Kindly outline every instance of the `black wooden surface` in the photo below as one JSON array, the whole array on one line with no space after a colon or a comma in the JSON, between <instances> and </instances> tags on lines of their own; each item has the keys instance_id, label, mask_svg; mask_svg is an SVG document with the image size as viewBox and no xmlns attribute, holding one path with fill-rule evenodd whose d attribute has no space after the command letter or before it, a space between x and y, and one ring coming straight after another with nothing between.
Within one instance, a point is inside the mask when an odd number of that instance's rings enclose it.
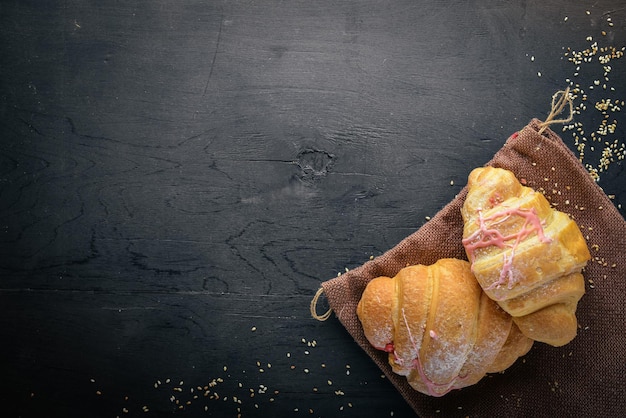
<instances>
[{"instance_id":1,"label":"black wooden surface","mask_svg":"<svg viewBox=\"0 0 626 418\"><path fill-rule=\"evenodd\" d=\"M588 92L587 106L575 116L588 138L604 116L593 105L603 98L626 99L625 59L612 59L609 74L595 56L578 65L568 60L567 50L582 51L594 44L621 49L626 43L626 10L620 0L578 1L250 1L1 1L0 6L0 308L0 401L8 416L307 416L409 416L413 412L334 318L322 323L311 319L308 304L321 282L384 252L425 223L462 188L471 169L488 161L508 136L534 117L545 118L552 94L572 82ZM616 160L600 176L600 184L624 214L626 187L623 164ZM607 111L618 130L604 139L623 144L625 120L620 110ZM598 167L603 142L587 145L584 162ZM577 129L561 133L574 152ZM454 404L440 415L464 414Z\"/></svg>"}]
</instances>

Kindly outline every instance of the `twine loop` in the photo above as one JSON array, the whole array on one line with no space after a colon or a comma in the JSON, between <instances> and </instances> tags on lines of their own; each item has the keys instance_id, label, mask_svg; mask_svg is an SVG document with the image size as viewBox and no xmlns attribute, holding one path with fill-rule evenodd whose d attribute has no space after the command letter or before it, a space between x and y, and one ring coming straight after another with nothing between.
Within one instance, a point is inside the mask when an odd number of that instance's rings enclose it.
<instances>
[{"instance_id":1,"label":"twine loop","mask_svg":"<svg viewBox=\"0 0 626 418\"><path fill-rule=\"evenodd\" d=\"M542 134L548 126L558 123L569 123L573 118L574 114L573 101L570 95L570 90L568 86L567 89L556 92L552 97L551 110L545 121L540 124L538 133ZM553 119L563 111L567 104L569 107L569 114L567 118L563 119Z\"/></svg>"},{"instance_id":2,"label":"twine loop","mask_svg":"<svg viewBox=\"0 0 626 418\"><path fill-rule=\"evenodd\" d=\"M330 318L332 312L332 308L329 308L324 314L320 315L317 314L317 304L324 290L321 286L316 293L311 301L310 306L310 311L313 318L319 321L325 321Z\"/></svg>"}]
</instances>

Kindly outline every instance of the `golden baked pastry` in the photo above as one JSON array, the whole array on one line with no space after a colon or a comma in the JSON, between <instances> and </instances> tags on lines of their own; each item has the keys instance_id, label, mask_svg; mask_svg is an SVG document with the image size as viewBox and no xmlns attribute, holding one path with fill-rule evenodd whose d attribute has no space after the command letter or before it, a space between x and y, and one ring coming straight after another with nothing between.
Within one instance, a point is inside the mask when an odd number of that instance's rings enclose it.
<instances>
[{"instance_id":1,"label":"golden baked pastry","mask_svg":"<svg viewBox=\"0 0 626 418\"><path fill-rule=\"evenodd\" d=\"M511 315L520 329L527 337L556 346L564 345L573 339L577 333L576 307L585 290L584 279L581 272L590 257L586 242L575 222L566 214L552 208L543 194L521 184L511 171L492 167L483 167L472 170L468 179L468 191L462 210L464 224L463 243L474 274L485 293Z\"/></svg>"},{"instance_id":2,"label":"golden baked pastry","mask_svg":"<svg viewBox=\"0 0 626 418\"><path fill-rule=\"evenodd\" d=\"M430 266L416 265L404 268L394 277L377 277L369 282L357 306L357 313L367 339L376 348L389 353L389 362L394 372L407 378L408 383L416 390L431 396L442 396L450 391L475 384L487 373L504 371L520 356L526 354L534 342L522 334L509 316L483 292L471 272L468 261L453 259L442 259Z\"/></svg>"}]
</instances>

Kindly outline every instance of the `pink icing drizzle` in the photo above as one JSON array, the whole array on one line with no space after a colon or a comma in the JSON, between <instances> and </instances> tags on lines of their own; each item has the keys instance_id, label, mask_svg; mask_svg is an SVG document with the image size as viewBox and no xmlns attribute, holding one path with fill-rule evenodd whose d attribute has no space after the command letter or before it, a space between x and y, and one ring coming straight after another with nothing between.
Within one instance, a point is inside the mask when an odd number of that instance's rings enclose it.
<instances>
[{"instance_id":1,"label":"pink icing drizzle","mask_svg":"<svg viewBox=\"0 0 626 418\"><path fill-rule=\"evenodd\" d=\"M535 208L526 209L516 208L509 208L495 213L484 219L480 210L478 210L478 217L479 229L466 238L461 241L469 254L472 265L475 259L475 250L495 245L500 248L511 248L511 252L509 256L505 253L503 255L503 264L498 281L489 286L485 291L507 283L508 288L511 289L515 283L511 267L513 263L515 252L521 241L534 232L536 232L540 241L544 243L548 243L552 240L545 236L542 225ZM506 236L493 227L506 220L511 216L521 216L525 221L519 231ZM491 226L487 226L488 221L492 221ZM506 242L514 240L512 244Z\"/></svg>"},{"instance_id":2,"label":"pink icing drizzle","mask_svg":"<svg viewBox=\"0 0 626 418\"><path fill-rule=\"evenodd\" d=\"M456 382L462 380L467 376L457 376L451 379L449 382L441 384L436 383L429 379L426 375L418 355L418 357L413 361L413 367L417 370L419 375L421 379L425 384L430 395L435 396L442 396L448 393L455 388ZM440 389L443 388L443 391L434 389Z\"/></svg>"},{"instance_id":3,"label":"pink icing drizzle","mask_svg":"<svg viewBox=\"0 0 626 418\"><path fill-rule=\"evenodd\" d=\"M417 370L421 380L426 386L428 393L432 396L443 396L455 388L455 383L466 378L466 376L458 376L454 378L449 382L440 384L434 382L427 377L420 360L419 355L411 362L411 367ZM401 365L405 365L405 360L399 357L395 351L393 344L387 344L385 351L389 352L391 351L387 351L387 347L391 347L396 362ZM439 389L445 388L443 392Z\"/></svg>"},{"instance_id":4,"label":"pink icing drizzle","mask_svg":"<svg viewBox=\"0 0 626 418\"><path fill-rule=\"evenodd\" d=\"M435 396L442 396L454 389L454 386L457 381L465 378L467 376L457 376L451 379L449 382L441 384L434 382L427 377L419 357L419 348L414 339L405 314L404 309L402 309L402 314L404 322L408 332L411 343L416 352L416 358L411 362L411 366L418 371L421 380L425 384L430 395ZM395 348L393 352L396 360L400 365L405 364L405 360L398 357ZM443 392L437 389L444 388ZM435 333L431 329L430 333ZM392 349L393 345L391 345Z\"/></svg>"}]
</instances>

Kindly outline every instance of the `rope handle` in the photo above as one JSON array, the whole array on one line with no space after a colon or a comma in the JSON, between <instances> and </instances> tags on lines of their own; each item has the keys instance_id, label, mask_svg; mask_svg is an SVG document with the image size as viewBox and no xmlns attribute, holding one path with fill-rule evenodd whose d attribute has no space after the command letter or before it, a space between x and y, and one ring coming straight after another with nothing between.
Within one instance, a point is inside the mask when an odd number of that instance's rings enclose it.
<instances>
[{"instance_id":1,"label":"rope handle","mask_svg":"<svg viewBox=\"0 0 626 418\"><path fill-rule=\"evenodd\" d=\"M574 115L573 102L569 87L565 88L567 89L556 92L552 97L551 110L546 120L539 125L540 129L537 133L542 134L548 126L558 123L567 123L571 121ZM569 107L569 114L567 118L563 119L553 119L562 112L567 104Z\"/></svg>"},{"instance_id":2,"label":"rope handle","mask_svg":"<svg viewBox=\"0 0 626 418\"><path fill-rule=\"evenodd\" d=\"M332 308L329 308L328 311L321 315L317 315L317 304L324 290L321 286L316 293L311 301L310 306L310 311L313 318L319 321L325 321L330 318L332 312Z\"/></svg>"}]
</instances>

